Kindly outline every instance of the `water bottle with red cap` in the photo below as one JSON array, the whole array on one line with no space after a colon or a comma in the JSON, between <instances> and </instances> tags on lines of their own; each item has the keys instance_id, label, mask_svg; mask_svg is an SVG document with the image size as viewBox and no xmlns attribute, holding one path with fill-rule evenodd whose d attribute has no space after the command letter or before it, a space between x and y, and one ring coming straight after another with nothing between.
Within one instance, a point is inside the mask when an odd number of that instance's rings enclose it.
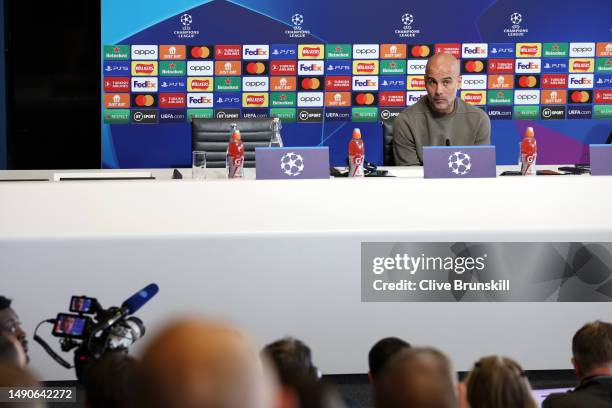
<instances>
[{"instance_id":1,"label":"water bottle with red cap","mask_svg":"<svg viewBox=\"0 0 612 408\"><path fill-rule=\"evenodd\" d=\"M245 154L243 142L242 143L240 132L235 124L233 124L230 142L228 148L227 156L228 168L228 178L232 179L235 178L243 178L244 174L243 168L244 164L244 158Z\"/></svg>"},{"instance_id":2,"label":"water bottle with red cap","mask_svg":"<svg viewBox=\"0 0 612 408\"><path fill-rule=\"evenodd\" d=\"M520 147L521 175L536 175L537 144L536 141L534 131L532 127L527 127L522 141Z\"/></svg>"},{"instance_id":3,"label":"water bottle with red cap","mask_svg":"<svg viewBox=\"0 0 612 408\"><path fill-rule=\"evenodd\" d=\"M351 141L349 143L348 150L349 172L349 177L364 177L364 164L365 152L364 143L362 139L360 129L358 128L354 128Z\"/></svg>"}]
</instances>

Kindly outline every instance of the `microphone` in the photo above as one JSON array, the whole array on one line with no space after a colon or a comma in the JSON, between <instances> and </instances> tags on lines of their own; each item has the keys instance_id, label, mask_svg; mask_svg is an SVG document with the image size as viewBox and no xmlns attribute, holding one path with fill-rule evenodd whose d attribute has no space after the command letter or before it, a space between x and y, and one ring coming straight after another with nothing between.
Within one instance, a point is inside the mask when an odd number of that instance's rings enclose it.
<instances>
[{"instance_id":1,"label":"microphone","mask_svg":"<svg viewBox=\"0 0 612 408\"><path fill-rule=\"evenodd\" d=\"M102 321L101 321L93 332L104 330L111 326L121 319L128 315L135 313L154 296L158 293L159 289L158 284L152 283L134 294L123 302L120 308L114 310L113 313L108 316Z\"/></svg>"},{"instance_id":2,"label":"microphone","mask_svg":"<svg viewBox=\"0 0 612 408\"><path fill-rule=\"evenodd\" d=\"M448 138L446 138L445 143L446 146L451 146L450 141Z\"/></svg>"}]
</instances>

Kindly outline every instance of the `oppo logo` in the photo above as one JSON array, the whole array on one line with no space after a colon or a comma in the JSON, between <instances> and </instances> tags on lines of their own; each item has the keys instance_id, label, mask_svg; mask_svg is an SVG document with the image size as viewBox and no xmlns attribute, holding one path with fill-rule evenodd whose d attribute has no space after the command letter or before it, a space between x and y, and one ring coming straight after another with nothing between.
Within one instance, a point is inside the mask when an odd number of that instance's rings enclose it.
<instances>
[{"instance_id":1,"label":"oppo logo","mask_svg":"<svg viewBox=\"0 0 612 408\"><path fill-rule=\"evenodd\" d=\"M266 82L262 81L247 81L246 83L245 81L245 86L250 87L255 87L266 86L267 84Z\"/></svg>"},{"instance_id":2,"label":"oppo logo","mask_svg":"<svg viewBox=\"0 0 612 408\"><path fill-rule=\"evenodd\" d=\"M190 66L189 69L191 71L196 71L194 72L203 71L211 71L211 67L210 66L206 66L196 65L194 66Z\"/></svg>"},{"instance_id":3,"label":"oppo logo","mask_svg":"<svg viewBox=\"0 0 612 408\"><path fill-rule=\"evenodd\" d=\"M574 47L573 49L572 47L572 52L579 53L589 53L593 52L593 48L591 47Z\"/></svg>"},{"instance_id":4,"label":"oppo logo","mask_svg":"<svg viewBox=\"0 0 612 408\"><path fill-rule=\"evenodd\" d=\"M413 70L424 70L426 66L425 64L410 64L409 68Z\"/></svg>"},{"instance_id":5,"label":"oppo logo","mask_svg":"<svg viewBox=\"0 0 612 408\"><path fill-rule=\"evenodd\" d=\"M529 95L522 94L518 94L517 96L516 94L516 99L521 100L533 100L538 99L537 95L533 95L527 94Z\"/></svg>"},{"instance_id":6,"label":"oppo logo","mask_svg":"<svg viewBox=\"0 0 612 408\"><path fill-rule=\"evenodd\" d=\"M302 96L298 99L302 102L319 102L323 99L319 96L315 96L315 97L310 96L308 97Z\"/></svg>"},{"instance_id":7,"label":"oppo logo","mask_svg":"<svg viewBox=\"0 0 612 408\"><path fill-rule=\"evenodd\" d=\"M484 84L484 80L478 79L467 79L462 82L467 85L479 85Z\"/></svg>"},{"instance_id":8,"label":"oppo logo","mask_svg":"<svg viewBox=\"0 0 612 408\"><path fill-rule=\"evenodd\" d=\"M356 49L355 52L356 54L363 55L376 54L377 52L377 50L373 48L368 48L366 49Z\"/></svg>"},{"instance_id":9,"label":"oppo logo","mask_svg":"<svg viewBox=\"0 0 612 408\"><path fill-rule=\"evenodd\" d=\"M152 55L157 53L153 50L147 49L136 49L132 52L136 55Z\"/></svg>"}]
</instances>

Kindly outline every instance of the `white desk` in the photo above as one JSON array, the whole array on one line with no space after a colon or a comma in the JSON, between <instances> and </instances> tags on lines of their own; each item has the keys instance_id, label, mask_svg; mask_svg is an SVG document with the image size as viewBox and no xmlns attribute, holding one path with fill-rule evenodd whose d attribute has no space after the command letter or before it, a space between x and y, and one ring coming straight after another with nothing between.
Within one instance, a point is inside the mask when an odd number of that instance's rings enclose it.
<instances>
[{"instance_id":1,"label":"white desk","mask_svg":"<svg viewBox=\"0 0 612 408\"><path fill-rule=\"evenodd\" d=\"M612 309L602 304L570 303L472 303L360 303L360 242L365 241L608 241L612 240L612 177L568 176L500 177L496 179L423 180L419 168L392 169L397 178L271 181L210 179L206 181L169 180L171 170L154 171L157 181L116 181L0 182L0 269L3 278L2 292L15 299L14 305L30 333L37 322L67 309L70 294L87 294L98 298L104 306L116 305L150 281L160 284L160 294L138 313L152 333L166 320L184 312L218 314L244 328L262 345L286 334L298 336L311 345L317 365L326 373L366 372L367 351L376 340L387 335L400 335L415 344L433 344L450 354L458 369L466 370L483 354L502 353L518 359L526 369L569 369L571 335L583 322L600 318L612 321ZM63 379L73 374L59 367L31 341L33 365L45 379ZM0 178L21 176L34 179L35 172L0 173Z\"/></svg>"}]
</instances>

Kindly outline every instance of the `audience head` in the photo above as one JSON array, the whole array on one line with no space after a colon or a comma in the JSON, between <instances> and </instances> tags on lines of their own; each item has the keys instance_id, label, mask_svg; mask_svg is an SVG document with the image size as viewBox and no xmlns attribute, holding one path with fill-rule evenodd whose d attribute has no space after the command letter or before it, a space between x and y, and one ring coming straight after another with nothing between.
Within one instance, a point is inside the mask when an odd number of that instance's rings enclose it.
<instances>
[{"instance_id":1,"label":"audience head","mask_svg":"<svg viewBox=\"0 0 612 408\"><path fill-rule=\"evenodd\" d=\"M399 352L392 358L379 374L377 381L375 400L376 408L455 408L457 404L455 378L450 361L444 354L434 348L410 348Z\"/></svg>"},{"instance_id":2,"label":"audience head","mask_svg":"<svg viewBox=\"0 0 612 408\"><path fill-rule=\"evenodd\" d=\"M154 408L180 407L185 408L256 408L269 407L274 396L275 389L272 381L265 371L257 354L249 341L236 330L218 323L201 319L190 319L176 322L172 324L155 337L145 351L140 365L141 401L143 407Z\"/></svg>"},{"instance_id":3,"label":"audience head","mask_svg":"<svg viewBox=\"0 0 612 408\"><path fill-rule=\"evenodd\" d=\"M426 64L425 82L427 93L427 101L431 110L440 115L445 115L453 112L457 91L461 86L460 63L452 54L438 53L431 57Z\"/></svg>"},{"instance_id":4,"label":"audience head","mask_svg":"<svg viewBox=\"0 0 612 408\"><path fill-rule=\"evenodd\" d=\"M313 364L311 350L306 344L298 339L290 337L286 337L266 345L262 351L262 355L270 361L274 367L281 383L286 384L290 383L290 379L296 376L310 377L316 380L319 376L318 370Z\"/></svg>"},{"instance_id":5,"label":"audience head","mask_svg":"<svg viewBox=\"0 0 612 408\"><path fill-rule=\"evenodd\" d=\"M0 334L0 364L10 364L15 365L19 367L25 368L27 364L27 358L21 344L14 336L7 334Z\"/></svg>"},{"instance_id":6,"label":"audience head","mask_svg":"<svg viewBox=\"0 0 612 408\"><path fill-rule=\"evenodd\" d=\"M380 372L391 358L394 355L398 352L404 349L410 348L410 344L400 338L392 337L388 337L380 340L370 349L368 356L369 371L368 375L370 382L374 382Z\"/></svg>"},{"instance_id":7,"label":"audience head","mask_svg":"<svg viewBox=\"0 0 612 408\"><path fill-rule=\"evenodd\" d=\"M22 388L40 387L41 385L35 377L25 369L12 364L0 364L0 387L18 388ZM4 408L41 408L45 407L45 404L39 400L32 400L29 402L17 402L13 403L9 402L4 402L0 404Z\"/></svg>"},{"instance_id":8,"label":"audience head","mask_svg":"<svg viewBox=\"0 0 612 408\"><path fill-rule=\"evenodd\" d=\"M586 324L575 333L572 342L572 362L578 377L582 379L588 377L596 375L612 375L612 324L601 321L596 321Z\"/></svg>"},{"instance_id":9,"label":"audience head","mask_svg":"<svg viewBox=\"0 0 612 408\"><path fill-rule=\"evenodd\" d=\"M536 408L536 404L533 399L531 389L527 378L520 365L512 359L498 356L488 356L480 359L469 374L465 381L466 398L471 408Z\"/></svg>"},{"instance_id":10,"label":"audience head","mask_svg":"<svg viewBox=\"0 0 612 408\"><path fill-rule=\"evenodd\" d=\"M84 383L86 391L87 404L88 408L125 408L132 407L134 403L133 398L136 381L137 363L135 359L125 354L116 352L106 355L99 360L93 363L88 367Z\"/></svg>"},{"instance_id":11,"label":"audience head","mask_svg":"<svg viewBox=\"0 0 612 408\"><path fill-rule=\"evenodd\" d=\"M28 360L29 360L28 353L28 344L25 331L23 329L20 321L16 313L11 307L11 300L4 297L5 296L0 296L0 333L8 334L13 336L20 342Z\"/></svg>"}]
</instances>

